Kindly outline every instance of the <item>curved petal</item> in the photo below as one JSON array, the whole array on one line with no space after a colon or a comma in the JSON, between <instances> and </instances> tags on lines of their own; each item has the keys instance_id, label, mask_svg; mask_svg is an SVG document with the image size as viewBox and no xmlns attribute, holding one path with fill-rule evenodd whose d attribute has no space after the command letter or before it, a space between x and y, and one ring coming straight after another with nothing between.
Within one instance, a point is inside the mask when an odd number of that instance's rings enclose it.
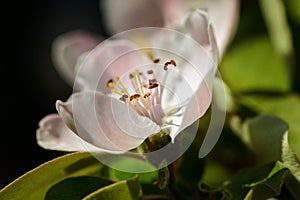
<instances>
[{"instance_id":1,"label":"curved petal","mask_svg":"<svg viewBox=\"0 0 300 200\"><path fill-rule=\"evenodd\" d=\"M183 118L180 127L174 131L169 134L174 142L175 137L184 129L189 126L194 122L204 115L211 104L212 98L213 76L212 77L213 72L210 72L204 79L204 80L201 85L191 98L187 105L187 106L184 111L184 113L182 117Z\"/></svg>"},{"instance_id":2,"label":"curved petal","mask_svg":"<svg viewBox=\"0 0 300 200\"><path fill-rule=\"evenodd\" d=\"M77 76L75 82L74 88L84 88L87 90L100 91L105 93L110 92L111 88L107 87L107 82L112 79L115 79L117 75L122 78L122 76L126 74L129 76L129 72L140 66L149 63L153 63L149 59L146 54L141 51L138 46L134 45L132 42L125 40L106 40L99 45L90 52L85 58L78 70Z\"/></svg>"},{"instance_id":3,"label":"curved petal","mask_svg":"<svg viewBox=\"0 0 300 200\"><path fill-rule=\"evenodd\" d=\"M150 44L154 51L155 57L162 59L162 66L167 61L173 60L177 62L177 67L170 67L166 81L164 83L164 87L170 92L166 93L165 104L174 106L177 104L173 104L172 99L179 104L185 104L188 100L201 86L202 82L206 81L208 82L212 82L217 65L218 59L216 43L214 39L214 36L211 25L208 20L205 11L197 10L187 15L186 20L183 27L179 28L180 32L169 29L165 29L147 28L148 31L143 34L150 38ZM166 74L162 67L154 69L153 71L162 71L163 73L156 72L158 80L162 80L164 75ZM190 26L191 23L195 23L194 26ZM146 35L150 31L150 36ZM209 80L206 80L208 76L210 77ZM181 33L185 31L187 33ZM145 49L147 46L143 46Z\"/></svg>"},{"instance_id":4,"label":"curved petal","mask_svg":"<svg viewBox=\"0 0 300 200\"><path fill-rule=\"evenodd\" d=\"M239 7L240 5L239 0L203 0L195 1L193 0L188 2L190 3L189 8L202 8L207 10L210 20L212 21L213 27L215 31L216 39L218 46L220 57L222 57L228 45L232 39L234 34L235 34L239 19Z\"/></svg>"},{"instance_id":5,"label":"curved petal","mask_svg":"<svg viewBox=\"0 0 300 200\"><path fill-rule=\"evenodd\" d=\"M106 21L106 25L110 33L113 34L121 32L127 30L140 27L144 27L163 26L163 17L160 11L152 0L113 0L115 1L108 0L104 0L100 2L102 7L101 12L103 12L105 21Z\"/></svg>"},{"instance_id":6,"label":"curved petal","mask_svg":"<svg viewBox=\"0 0 300 200\"><path fill-rule=\"evenodd\" d=\"M98 148L86 142L79 137L75 134L67 127L58 114L50 114L43 118L39 123L39 128L36 133L37 143L42 147L46 149L64 151L89 151L98 152L119 153L123 153L119 151L108 151L105 149Z\"/></svg>"},{"instance_id":7,"label":"curved petal","mask_svg":"<svg viewBox=\"0 0 300 200\"><path fill-rule=\"evenodd\" d=\"M138 115L135 110L120 101L100 93L88 92L82 92L73 94L69 101L62 104L58 104L58 109L64 121L69 119L63 118L64 114L72 103L72 111L74 122L78 136L82 138L86 141L98 147L114 151L118 150L121 151L126 151L137 147L149 136L160 131L160 127L150 120L149 118Z\"/></svg>"},{"instance_id":8,"label":"curved petal","mask_svg":"<svg viewBox=\"0 0 300 200\"><path fill-rule=\"evenodd\" d=\"M76 72L74 68L75 68L78 57L84 53L94 48L98 44L102 41L102 38L82 30L75 30L77 31L72 31L61 35L55 39L53 43L52 50L52 56L54 64L57 70L64 79L72 86L74 82Z\"/></svg>"},{"instance_id":9,"label":"curved petal","mask_svg":"<svg viewBox=\"0 0 300 200\"><path fill-rule=\"evenodd\" d=\"M218 62L218 49L212 24L206 11L199 9L198 9L193 12L190 12L187 16L181 29L182 32L184 32L189 35L201 45L207 52L211 58L217 62Z\"/></svg>"},{"instance_id":10,"label":"curved petal","mask_svg":"<svg viewBox=\"0 0 300 200\"><path fill-rule=\"evenodd\" d=\"M214 39L214 35L211 24L208 20L206 13L201 10L196 10L188 15L184 24L188 34L197 41L197 43L192 40L185 37L180 40L177 36L177 45L186 48L181 48L182 52L179 54L184 56L185 62L183 61L181 66L176 67L177 73L170 77L170 86L173 78L177 82L179 82L181 76L181 82L173 87L173 93L184 100L182 104L182 113L183 113L179 128L171 130L170 135L173 141L178 133L201 117L206 111L211 104L212 92L212 87L216 69L218 64L218 59L216 43ZM184 99L184 96L188 97Z\"/></svg>"}]
</instances>

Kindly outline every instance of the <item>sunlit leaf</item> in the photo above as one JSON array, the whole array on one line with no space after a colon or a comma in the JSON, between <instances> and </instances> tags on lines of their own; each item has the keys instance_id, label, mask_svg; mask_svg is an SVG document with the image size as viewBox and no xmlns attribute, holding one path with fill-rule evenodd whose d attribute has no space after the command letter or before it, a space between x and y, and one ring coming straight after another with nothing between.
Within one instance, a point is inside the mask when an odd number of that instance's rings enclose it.
<instances>
[{"instance_id":1,"label":"sunlit leaf","mask_svg":"<svg viewBox=\"0 0 300 200\"><path fill-rule=\"evenodd\" d=\"M127 158L125 159L120 159L116 161L114 161L114 165L118 166L122 166L126 165L128 169L134 169L137 171L140 169L144 171L150 171L143 173L139 173L139 179L141 183L153 183L153 182L157 177L157 170L154 166L149 163L132 158ZM105 168L106 174L109 178L115 181L125 180L133 177L137 174L134 173L122 171L112 168Z\"/></svg>"},{"instance_id":2,"label":"sunlit leaf","mask_svg":"<svg viewBox=\"0 0 300 200\"><path fill-rule=\"evenodd\" d=\"M120 199L125 200L137 200L141 198L142 196L142 192L138 176L136 176L130 179L121 181L102 188L90 194L84 198L82 199L85 200L103 200L101 199L110 200Z\"/></svg>"},{"instance_id":3,"label":"sunlit leaf","mask_svg":"<svg viewBox=\"0 0 300 200\"><path fill-rule=\"evenodd\" d=\"M23 175L7 186L0 191L0 199L13 200L23 200L25 196L29 200L44 199L46 193L51 186L61 181L66 178L71 177L86 175L94 175L98 174L103 166L89 153L80 153L79 152L65 155L45 163L38 167L30 171Z\"/></svg>"},{"instance_id":4,"label":"sunlit leaf","mask_svg":"<svg viewBox=\"0 0 300 200\"><path fill-rule=\"evenodd\" d=\"M266 36L256 36L258 37L251 38L235 44L226 54L220 67L221 74L223 79L234 92L249 92L258 91L285 92L290 90L290 84L289 75L282 60L278 54L276 53L269 40Z\"/></svg>"}]
</instances>

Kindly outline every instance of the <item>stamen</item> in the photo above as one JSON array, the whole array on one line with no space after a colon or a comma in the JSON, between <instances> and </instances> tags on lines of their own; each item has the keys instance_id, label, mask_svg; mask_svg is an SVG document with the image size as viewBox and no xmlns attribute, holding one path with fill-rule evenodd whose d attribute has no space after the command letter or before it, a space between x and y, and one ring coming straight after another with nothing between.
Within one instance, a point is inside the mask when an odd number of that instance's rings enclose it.
<instances>
[{"instance_id":1,"label":"stamen","mask_svg":"<svg viewBox=\"0 0 300 200\"><path fill-rule=\"evenodd\" d=\"M147 73L149 74L153 74L154 73L153 70L148 70Z\"/></svg>"},{"instance_id":2,"label":"stamen","mask_svg":"<svg viewBox=\"0 0 300 200\"><path fill-rule=\"evenodd\" d=\"M107 87L113 87L112 82L113 84L113 79L111 79L107 82L106 86L107 84Z\"/></svg>"},{"instance_id":3,"label":"stamen","mask_svg":"<svg viewBox=\"0 0 300 200\"><path fill-rule=\"evenodd\" d=\"M116 94L122 96L123 94L119 92L114 89L111 89L111 92Z\"/></svg>"},{"instance_id":4,"label":"stamen","mask_svg":"<svg viewBox=\"0 0 300 200\"><path fill-rule=\"evenodd\" d=\"M151 83L148 88L149 89L153 89L158 87L160 85L158 83L154 82L155 83Z\"/></svg>"},{"instance_id":5,"label":"stamen","mask_svg":"<svg viewBox=\"0 0 300 200\"><path fill-rule=\"evenodd\" d=\"M171 65L176 66L176 62L174 60L170 60L170 64L173 64Z\"/></svg>"},{"instance_id":6,"label":"stamen","mask_svg":"<svg viewBox=\"0 0 300 200\"><path fill-rule=\"evenodd\" d=\"M167 62L164 64L164 70L167 71L168 67L168 65L174 65L172 66L176 67L176 62L173 60L171 60Z\"/></svg>"},{"instance_id":7,"label":"stamen","mask_svg":"<svg viewBox=\"0 0 300 200\"><path fill-rule=\"evenodd\" d=\"M145 116L150 117L148 111L137 101L132 101L131 100L130 105L142 115Z\"/></svg>"},{"instance_id":8,"label":"stamen","mask_svg":"<svg viewBox=\"0 0 300 200\"><path fill-rule=\"evenodd\" d=\"M157 79L153 78L154 79L149 79L149 85L154 83L157 82Z\"/></svg>"},{"instance_id":9,"label":"stamen","mask_svg":"<svg viewBox=\"0 0 300 200\"><path fill-rule=\"evenodd\" d=\"M124 94L123 94L121 98L120 96L120 100L124 102L126 102L127 98L128 100L128 95Z\"/></svg>"},{"instance_id":10,"label":"stamen","mask_svg":"<svg viewBox=\"0 0 300 200\"><path fill-rule=\"evenodd\" d=\"M142 95L143 97L144 93L141 86L143 85L141 81L140 80L139 71L137 70L133 73L134 79L134 83L135 87L138 91L140 94L141 95Z\"/></svg>"},{"instance_id":11,"label":"stamen","mask_svg":"<svg viewBox=\"0 0 300 200\"><path fill-rule=\"evenodd\" d=\"M167 71L169 63L170 64L172 63L170 62L166 62L164 65L164 70Z\"/></svg>"},{"instance_id":12,"label":"stamen","mask_svg":"<svg viewBox=\"0 0 300 200\"><path fill-rule=\"evenodd\" d=\"M148 91L144 96L144 98L146 98L150 96L151 95Z\"/></svg>"},{"instance_id":13,"label":"stamen","mask_svg":"<svg viewBox=\"0 0 300 200\"><path fill-rule=\"evenodd\" d=\"M152 61L155 63L159 63L161 61L159 60L161 59L157 58Z\"/></svg>"},{"instance_id":14,"label":"stamen","mask_svg":"<svg viewBox=\"0 0 300 200\"><path fill-rule=\"evenodd\" d=\"M130 101L134 101L132 100L137 99L140 97L140 94L135 94L130 96Z\"/></svg>"}]
</instances>

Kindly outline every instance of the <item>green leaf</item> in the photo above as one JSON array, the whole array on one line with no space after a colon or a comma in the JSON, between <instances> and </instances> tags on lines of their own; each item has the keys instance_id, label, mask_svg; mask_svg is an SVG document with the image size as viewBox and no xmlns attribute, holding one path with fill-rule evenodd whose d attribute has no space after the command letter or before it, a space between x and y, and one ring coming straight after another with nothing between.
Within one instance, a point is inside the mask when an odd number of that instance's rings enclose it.
<instances>
[{"instance_id":1,"label":"green leaf","mask_svg":"<svg viewBox=\"0 0 300 200\"><path fill-rule=\"evenodd\" d=\"M80 177L76 177L68 178L54 185L50 188L46 194L45 200L80 200L87 195L102 187L106 186L113 183L112 181L105 179L97 177L86 176L82 176Z\"/></svg>"},{"instance_id":2,"label":"green leaf","mask_svg":"<svg viewBox=\"0 0 300 200\"><path fill-rule=\"evenodd\" d=\"M299 200L300 198L300 189L299 191L300 186L300 182L298 181L297 180L291 173L287 173L285 177L285 185L288 190L291 194L292 196L293 194L294 198Z\"/></svg>"},{"instance_id":3,"label":"green leaf","mask_svg":"<svg viewBox=\"0 0 300 200\"><path fill-rule=\"evenodd\" d=\"M110 168L107 168L108 172L108 177L113 180L116 181L125 180L133 177L137 174L126 172L125 172ZM139 179L141 183L150 184L152 184L157 178L157 171L153 171L151 172L143 173L139 173Z\"/></svg>"},{"instance_id":4,"label":"green leaf","mask_svg":"<svg viewBox=\"0 0 300 200\"><path fill-rule=\"evenodd\" d=\"M236 125L239 123L237 122L238 118L237 117L233 118L231 123L234 128L235 132L250 149L254 152L259 161L266 162L281 160L282 142L284 133L288 130L288 125L284 121L277 117L269 115L262 115L257 117L246 120L242 125Z\"/></svg>"},{"instance_id":5,"label":"green leaf","mask_svg":"<svg viewBox=\"0 0 300 200\"><path fill-rule=\"evenodd\" d=\"M288 140L288 134L286 133L283 138L282 145L282 159L284 166L288 168L296 179L297 179L300 184L300 162L298 158L297 158L292 150L289 145Z\"/></svg>"},{"instance_id":6,"label":"green leaf","mask_svg":"<svg viewBox=\"0 0 300 200\"><path fill-rule=\"evenodd\" d=\"M220 190L223 194L225 199L265 199L271 197L276 196L280 194L282 183L283 185L283 180L286 170L281 163L277 162L275 163L271 163L263 165L242 170L235 174L232 178L225 182L223 186Z\"/></svg>"},{"instance_id":7,"label":"green leaf","mask_svg":"<svg viewBox=\"0 0 300 200\"><path fill-rule=\"evenodd\" d=\"M142 196L142 192L138 176L136 176L130 179L121 181L102 188L86 196L83 200L103 200L101 199L110 200L120 199L125 200L137 200L141 198Z\"/></svg>"},{"instance_id":8,"label":"green leaf","mask_svg":"<svg viewBox=\"0 0 300 200\"><path fill-rule=\"evenodd\" d=\"M260 0L260 6L263 15L273 43L279 54L285 56L294 54L293 53L293 44L291 32L287 21L286 14L285 6L282 0Z\"/></svg>"},{"instance_id":9,"label":"green leaf","mask_svg":"<svg viewBox=\"0 0 300 200\"><path fill-rule=\"evenodd\" d=\"M125 164L128 169L134 169L138 171L140 169L143 171L149 171L144 173L139 173L139 179L141 183L151 183L152 185L153 181L157 178L157 170L154 166L147 162L138 159L127 157L129 158L120 159L116 160L113 162L114 166L125 166ZM134 173L122 171L111 168L104 168L105 172L104 173L112 180L116 181L125 180L133 177L137 174Z\"/></svg>"},{"instance_id":10,"label":"green leaf","mask_svg":"<svg viewBox=\"0 0 300 200\"><path fill-rule=\"evenodd\" d=\"M275 166L268 176L267 178L255 185L255 186L252 190L252 199L265 199L276 196L280 195L282 186L284 181L284 177L286 173L287 170L282 168L282 166L278 167ZM273 169L276 168L278 169Z\"/></svg>"},{"instance_id":11,"label":"green leaf","mask_svg":"<svg viewBox=\"0 0 300 200\"><path fill-rule=\"evenodd\" d=\"M221 165L215 161L211 160L207 160L205 164L205 168L204 171L202 179L201 177L201 182L205 183L205 185L213 186L217 186L220 185L231 175L230 172Z\"/></svg>"},{"instance_id":12,"label":"green leaf","mask_svg":"<svg viewBox=\"0 0 300 200\"><path fill-rule=\"evenodd\" d=\"M44 199L46 193L51 186L61 181L66 178L71 177L86 175L94 175L98 174L103 166L89 153L80 153L78 152L65 155L45 163L38 167L28 172L11 183L4 188L0 192L0 199L13 200L23 200L25 195L28 200Z\"/></svg>"},{"instance_id":13,"label":"green leaf","mask_svg":"<svg viewBox=\"0 0 300 200\"><path fill-rule=\"evenodd\" d=\"M290 84L289 75L281 58L275 51L270 42L266 36L256 36L258 37L251 38L239 43L236 43L226 54L221 64L220 69L221 75L224 80L232 90L234 92L245 92L262 91L281 92L285 92L290 90Z\"/></svg>"},{"instance_id":14,"label":"green leaf","mask_svg":"<svg viewBox=\"0 0 300 200\"><path fill-rule=\"evenodd\" d=\"M259 113L264 114L271 114L276 116L284 120L288 123L289 129L289 134L288 138L290 146L294 151L296 155L300 158L300 119L299 111L300 105L300 99L299 95L293 94L292 95L282 96L279 97L262 95L243 95L240 99L240 103L246 106Z\"/></svg>"}]
</instances>

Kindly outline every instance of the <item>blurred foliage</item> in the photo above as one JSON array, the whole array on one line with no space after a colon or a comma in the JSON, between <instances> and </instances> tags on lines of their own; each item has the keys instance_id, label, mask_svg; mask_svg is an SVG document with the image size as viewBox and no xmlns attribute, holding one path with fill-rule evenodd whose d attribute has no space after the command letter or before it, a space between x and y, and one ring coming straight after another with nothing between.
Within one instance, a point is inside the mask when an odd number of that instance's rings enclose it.
<instances>
[{"instance_id":1,"label":"blurred foliage","mask_svg":"<svg viewBox=\"0 0 300 200\"><path fill-rule=\"evenodd\" d=\"M226 93L229 98L225 125L220 139L209 155L202 159L198 159L198 151L201 145L209 119L210 111L202 118L196 139L183 156L170 166L154 172L136 175L131 173L125 173L102 165L89 154L83 153L72 153L48 162L24 175L0 191L0 199L29 199L85 199L117 199L121 196L125 199L158 199L255 199L300 199L300 164L299 160L300 154L300 62L300 0L242 0L240 20L236 35L228 49L219 67L220 73L226 86ZM220 88L221 80L216 80L216 91Z\"/></svg>"}]
</instances>

